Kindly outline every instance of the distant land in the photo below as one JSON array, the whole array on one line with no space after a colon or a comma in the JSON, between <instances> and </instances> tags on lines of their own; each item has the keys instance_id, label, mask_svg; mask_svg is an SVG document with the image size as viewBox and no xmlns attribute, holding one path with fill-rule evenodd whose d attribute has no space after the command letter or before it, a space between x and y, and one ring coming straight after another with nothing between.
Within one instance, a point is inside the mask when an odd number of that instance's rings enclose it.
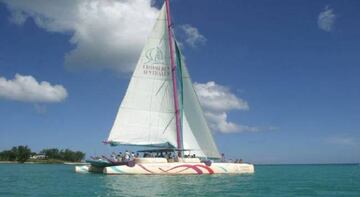
<instances>
[{"instance_id":1,"label":"distant land","mask_svg":"<svg viewBox=\"0 0 360 197\"><path fill-rule=\"evenodd\" d=\"M8 150L3 150L5 151L0 152L0 163L38 163L53 164L68 163L68 164L81 162L85 158L85 153L80 151L74 151L69 149L65 149L49 148L43 149L38 153L30 151L32 150L28 146L20 145L19 146L15 146Z\"/></svg>"}]
</instances>

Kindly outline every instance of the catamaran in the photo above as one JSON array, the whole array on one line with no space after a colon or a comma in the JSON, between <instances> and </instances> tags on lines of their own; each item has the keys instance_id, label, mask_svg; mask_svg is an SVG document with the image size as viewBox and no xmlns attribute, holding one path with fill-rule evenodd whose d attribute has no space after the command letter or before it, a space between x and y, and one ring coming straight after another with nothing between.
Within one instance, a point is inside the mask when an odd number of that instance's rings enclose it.
<instances>
[{"instance_id":1,"label":"catamaran","mask_svg":"<svg viewBox=\"0 0 360 197\"><path fill-rule=\"evenodd\" d=\"M119 108L118 112L106 143L113 146L122 145L129 145L153 148L143 152L174 153L172 158L167 157L138 157L130 161L118 163L103 159L90 161L91 165L85 166L76 166L76 172L100 172L113 175L146 174L174 175L179 174L212 174L231 173L235 174L254 173L254 165L247 163L239 163L220 161L221 157L205 118L180 49L172 29L169 0L165 0L152 31L143 49L129 84L128 88Z\"/></svg>"}]
</instances>

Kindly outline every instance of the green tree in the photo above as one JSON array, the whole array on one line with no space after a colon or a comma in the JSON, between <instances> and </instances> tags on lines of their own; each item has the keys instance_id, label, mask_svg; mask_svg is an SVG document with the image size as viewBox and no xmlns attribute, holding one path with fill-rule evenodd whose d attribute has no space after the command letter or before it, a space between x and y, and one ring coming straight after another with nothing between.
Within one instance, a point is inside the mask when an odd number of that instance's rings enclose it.
<instances>
[{"instance_id":1,"label":"green tree","mask_svg":"<svg viewBox=\"0 0 360 197\"><path fill-rule=\"evenodd\" d=\"M13 149L15 148L16 150L16 160L21 163L23 163L29 159L30 158L31 150L31 149L27 147L29 146L19 146L17 147L13 147Z\"/></svg>"},{"instance_id":2,"label":"green tree","mask_svg":"<svg viewBox=\"0 0 360 197\"><path fill-rule=\"evenodd\" d=\"M74 162L78 162L82 160L85 156L85 153L78 151L73 151L69 149L64 149L60 150L55 148L50 148L48 149L44 149L40 152L43 154L49 159L56 159L66 161Z\"/></svg>"},{"instance_id":3,"label":"green tree","mask_svg":"<svg viewBox=\"0 0 360 197\"><path fill-rule=\"evenodd\" d=\"M22 163L29 159L31 152L31 150L27 147L29 146L23 146L22 145L15 147L15 146L13 147L9 150L7 150L0 152L0 160L11 161L17 161Z\"/></svg>"},{"instance_id":4,"label":"green tree","mask_svg":"<svg viewBox=\"0 0 360 197\"><path fill-rule=\"evenodd\" d=\"M0 160L5 161L15 161L16 159L16 152L14 152L11 150L6 150L1 152L0 153Z\"/></svg>"},{"instance_id":5,"label":"green tree","mask_svg":"<svg viewBox=\"0 0 360 197\"><path fill-rule=\"evenodd\" d=\"M54 148L49 148L51 149L44 149L39 153L45 154L45 156L49 159L61 159L60 155L60 151L58 149Z\"/></svg>"},{"instance_id":6,"label":"green tree","mask_svg":"<svg viewBox=\"0 0 360 197\"><path fill-rule=\"evenodd\" d=\"M83 158L84 160L85 155L86 154L80 151L76 151L75 154L75 162L80 162Z\"/></svg>"}]
</instances>

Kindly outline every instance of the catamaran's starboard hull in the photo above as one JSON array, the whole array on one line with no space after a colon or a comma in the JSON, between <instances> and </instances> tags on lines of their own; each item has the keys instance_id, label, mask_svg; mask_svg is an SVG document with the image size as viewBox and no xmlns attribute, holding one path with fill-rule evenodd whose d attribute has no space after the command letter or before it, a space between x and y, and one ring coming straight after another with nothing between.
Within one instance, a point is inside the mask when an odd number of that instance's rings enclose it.
<instances>
[{"instance_id":1,"label":"catamaran's starboard hull","mask_svg":"<svg viewBox=\"0 0 360 197\"><path fill-rule=\"evenodd\" d=\"M129 167L125 165L117 166L105 167L103 171L104 174L113 175L188 175L193 174L197 175L206 174L249 174L254 173L254 166L251 164L241 163L212 163L210 167L202 163L181 163L175 162L177 163L153 163L137 164L133 167Z\"/></svg>"}]
</instances>

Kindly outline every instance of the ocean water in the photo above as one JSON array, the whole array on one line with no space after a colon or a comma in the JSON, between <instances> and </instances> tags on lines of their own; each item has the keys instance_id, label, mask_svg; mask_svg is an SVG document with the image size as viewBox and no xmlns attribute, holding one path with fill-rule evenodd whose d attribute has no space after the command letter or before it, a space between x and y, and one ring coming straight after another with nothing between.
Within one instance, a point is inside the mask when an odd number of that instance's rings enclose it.
<instances>
[{"instance_id":1,"label":"ocean water","mask_svg":"<svg viewBox=\"0 0 360 197\"><path fill-rule=\"evenodd\" d=\"M108 176L100 174L76 174L74 171L74 166L66 165L34 164L0 164L0 196L356 196L360 197L360 165L258 165L255 167L256 173L252 175L218 175L164 176L149 175L125 176Z\"/></svg>"}]
</instances>

